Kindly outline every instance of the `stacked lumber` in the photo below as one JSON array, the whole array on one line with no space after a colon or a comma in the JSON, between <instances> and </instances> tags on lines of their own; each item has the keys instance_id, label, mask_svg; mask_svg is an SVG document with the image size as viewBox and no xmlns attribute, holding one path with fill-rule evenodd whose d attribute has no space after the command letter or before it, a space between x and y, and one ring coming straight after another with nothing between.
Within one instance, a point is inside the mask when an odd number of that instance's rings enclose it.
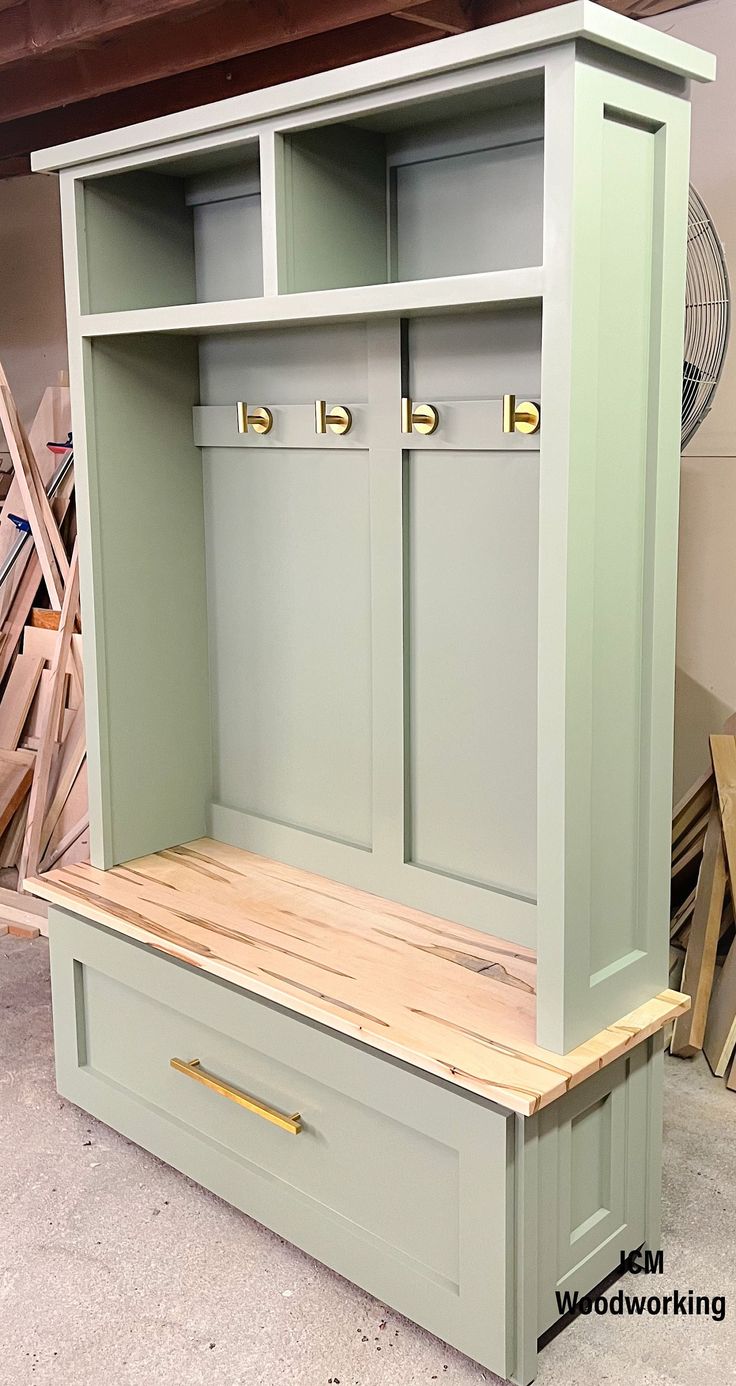
<instances>
[{"instance_id":1,"label":"stacked lumber","mask_svg":"<svg viewBox=\"0 0 736 1386\"><path fill-rule=\"evenodd\" d=\"M0 421L12 463L12 479L0 507L0 933L37 934L45 929L45 907L21 890L24 878L88 857L88 818L78 562L69 391L63 384L47 389L28 435L23 427L5 374L0 365Z\"/></svg>"},{"instance_id":2,"label":"stacked lumber","mask_svg":"<svg viewBox=\"0 0 736 1386\"><path fill-rule=\"evenodd\" d=\"M736 879L736 737L731 719L723 734L710 737L712 768L701 777L675 808L673 818L672 853L671 978L693 999L690 1011L675 1021L670 1046L671 1053L688 1058L703 1050L714 1075L727 1078L727 1086L736 1091L736 932L734 926L734 883Z\"/></svg>"}]
</instances>

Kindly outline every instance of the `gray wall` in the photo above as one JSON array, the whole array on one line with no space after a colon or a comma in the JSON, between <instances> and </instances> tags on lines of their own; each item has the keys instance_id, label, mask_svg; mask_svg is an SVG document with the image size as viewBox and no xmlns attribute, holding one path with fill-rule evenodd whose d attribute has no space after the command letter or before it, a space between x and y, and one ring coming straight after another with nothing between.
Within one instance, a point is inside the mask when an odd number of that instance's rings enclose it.
<instances>
[{"instance_id":1,"label":"gray wall","mask_svg":"<svg viewBox=\"0 0 736 1386\"><path fill-rule=\"evenodd\" d=\"M726 717L736 709L736 473L736 332L735 328L725 371L713 409L685 453L682 469L678 620L678 672L675 739L675 794L676 798L708 764L708 733L720 730ZM693 84L691 178L712 214L724 245L734 289L736 293L736 145L733 138L736 101L736 4L731 0L704 0L681 10L665 13L651 21L651 26L716 53L718 61L718 81L708 87Z\"/></svg>"},{"instance_id":2,"label":"gray wall","mask_svg":"<svg viewBox=\"0 0 736 1386\"><path fill-rule=\"evenodd\" d=\"M30 426L46 385L57 383L59 372L67 368L67 356L58 189L56 175L36 175L0 180L0 356L25 425ZM0 465L7 470L9 461L4 438L0 429Z\"/></svg>"}]
</instances>

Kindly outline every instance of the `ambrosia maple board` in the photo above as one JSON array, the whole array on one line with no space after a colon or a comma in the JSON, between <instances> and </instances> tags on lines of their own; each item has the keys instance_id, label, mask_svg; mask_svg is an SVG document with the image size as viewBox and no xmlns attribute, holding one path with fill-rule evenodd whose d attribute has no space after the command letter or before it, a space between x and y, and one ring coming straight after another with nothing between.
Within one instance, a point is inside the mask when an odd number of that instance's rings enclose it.
<instances>
[{"instance_id":1,"label":"ambrosia maple board","mask_svg":"<svg viewBox=\"0 0 736 1386\"><path fill-rule=\"evenodd\" d=\"M49 901L261 996L523 1114L532 1115L688 1009L689 999L667 990L563 1057L535 1045L536 961L533 951L213 840L203 839L104 871L82 864L62 868L27 883L27 889Z\"/></svg>"}]
</instances>

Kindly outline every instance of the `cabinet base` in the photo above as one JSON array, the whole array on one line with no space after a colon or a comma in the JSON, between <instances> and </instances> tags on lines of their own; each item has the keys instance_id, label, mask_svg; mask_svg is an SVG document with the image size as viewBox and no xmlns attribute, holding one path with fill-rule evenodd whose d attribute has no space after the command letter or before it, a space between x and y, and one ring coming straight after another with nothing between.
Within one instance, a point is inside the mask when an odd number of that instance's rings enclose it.
<instances>
[{"instance_id":1,"label":"cabinet base","mask_svg":"<svg viewBox=\"0 0 736 1386\"><path fill-rule=\"evenodd\" d=\"M535 1377L538 1339L564 1313L565 1294L586 1294L617 1268L621 1255L645 1242L658 1246L662 1062L660 1031L535 1115L527 1118L433 1077L209 975L56 908L49 915L58 1088L63 1095L502 1377L527 1386ZM217 1085L194 1081L186 1066L194 1058Z\"/></svg>"}]
</instances>

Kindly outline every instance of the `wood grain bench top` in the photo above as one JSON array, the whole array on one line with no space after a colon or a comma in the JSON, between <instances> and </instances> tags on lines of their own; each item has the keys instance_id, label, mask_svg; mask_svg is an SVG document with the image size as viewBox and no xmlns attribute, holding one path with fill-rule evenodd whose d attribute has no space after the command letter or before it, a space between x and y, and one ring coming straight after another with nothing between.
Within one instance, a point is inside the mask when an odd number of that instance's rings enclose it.
<instances>
[{"instance_id":1,"label":"wood grain bench top","mask_svg":"<svg viewBox=\"0 0 736 1386\"><path fill-rule=\"evenodd\" d=\"M535 1044L536 956L531 950L211 839L202 839L103 871L84 864L60 868L25 883L30 892L362 1042L524 1115L531 1115L688 1009L689 998L667 989L563 1057Z\"/></svg>"}]
</instances>

